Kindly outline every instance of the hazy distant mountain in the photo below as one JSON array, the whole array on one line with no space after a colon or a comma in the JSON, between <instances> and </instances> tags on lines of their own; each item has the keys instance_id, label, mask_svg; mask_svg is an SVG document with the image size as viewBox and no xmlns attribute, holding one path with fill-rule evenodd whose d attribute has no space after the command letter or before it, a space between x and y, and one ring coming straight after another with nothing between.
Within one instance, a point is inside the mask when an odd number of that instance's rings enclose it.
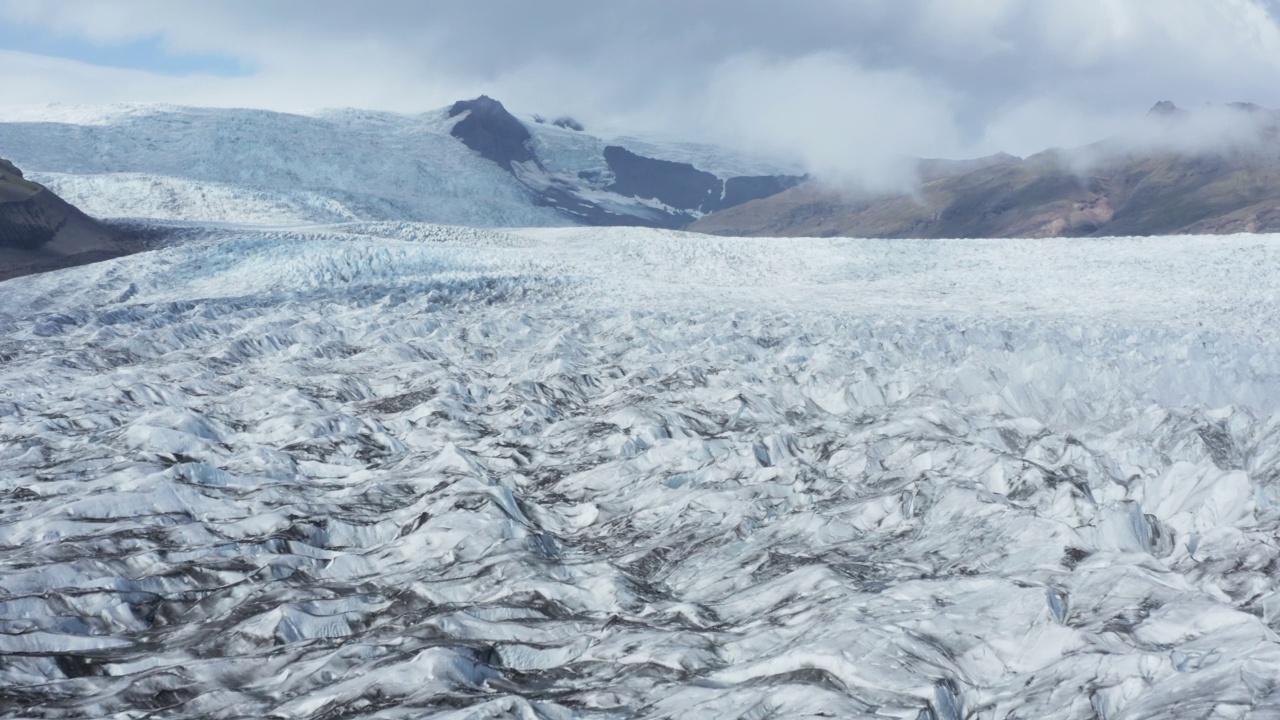
<instances>
[{"instance_id":1,"label":"hazy distant mountain","mask_svg":"<svg viewBox=\"0 0 1280 720\"><path fill-rule=\"evenodd\" d=\"M287 225L373 220L419 221L482 227L593 225L639 225L733 235L907 237L1023 237L1280 231L1280 114L1243 103L1189 111L1160 102L1134 132L1086 147L1047 151L1025 158L1002 154L973 160L920 160L914 192L869 194L834 191L789 169L709 145L598 134L569 119L553 122L519 118L494 99L483 96L419 115L342 110L310 116L251 110L150 106L48 109L38 120L0 122L0 146L37 180L96 217Z\"/></svg>"},{"instance_id":2,"label":"hazy distant mountain","mask_svg":"<svg viewBox=\"0 0 1280 720\"><path fill-rule=\"evenodd\" d=\"M899 237L1022 237L1143 235L1280 231L1280 114L1243 103L1188 112L1162 101L1134 133L1082 148L1047 151L1024 159L1003 155L972 161L922 161L919 168L920 184L916 194L852 194L836 192L811 181L782 193L709 215L692 224L689 229L721 235Z\"/></svg>"},{"instance_id":3,"label":"hazy distant mountain","mask_svg":"<svg viewBox=\"0 0 1280 720\"><path fill-rule=\"evenodd\" d=\"M483 96L419 115L350 110L301 115L253 110L144 105L48 109L0 120L0 147L39 180L96 216L258 224L307 224L362 220L420 221L475 226L636 225L677 228L715 210L782 191L804 179L773 166L711 145L594 134L567 117L552 123L514 117L500 102Z\"/></svg>"},{"instance_id":4,"label":"hazy distant mountain","mask_svg":"<svg viewBox=\"0 0 1280 720\"><path fill-rule=\"evenodd\" d=\"M63 200L46 188L25 178L21 170L8 160L0 159L0 280L19 275L76 265L126 254L128 250L114 231L105 227Z\"/></svg>"}]
</instances>

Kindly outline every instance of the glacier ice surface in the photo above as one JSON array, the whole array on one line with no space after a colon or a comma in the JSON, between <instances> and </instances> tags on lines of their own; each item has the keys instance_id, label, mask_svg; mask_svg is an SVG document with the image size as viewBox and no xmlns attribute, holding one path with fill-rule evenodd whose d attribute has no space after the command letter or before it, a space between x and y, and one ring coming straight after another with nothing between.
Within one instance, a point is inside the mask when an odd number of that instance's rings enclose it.
<instances>
[{"instance_id":1,"label":"glacier ice surface","mask_svg":"<svg viewBox=\"0 0 1280 720\"><path fill-rule=\"evenodd\" d=\"M1280 355L1276 351L1280 245L1274 237L1005 241L741 240L632 229L476 230L405 223L340 223L303 230L230 229L148 253L3 283L0 313L0 714L10 717L539 718L1224 718L1280 716Z\"/></svg>"},{"instance_id":2,"label":"glacier ice surface","mask_svg":"<svg viewBox=\"0 0 1280 720\"><path fill-rule=\"evenodd\" d=\"M303 115L246 109L205 108L147 104L0 108L0 146L27 174L89 214L101 218L143 218L285 226L358 220L413 220L487 227L576 225L579 216L548 207L529 190L539 184L563 183L622 217L651 217L644 201L589 187L579 179L579 173L609 173L603 152L606 145L623 145L655 158L689 163L720 176L798 174L798 170L712 146L657 137L599 136L526 121L533 147L549 171L524 172L522 181L496 163L485 160L449 133L457 120L443 109L414 115L347 109Z\"/></svg>"}]
</instances>

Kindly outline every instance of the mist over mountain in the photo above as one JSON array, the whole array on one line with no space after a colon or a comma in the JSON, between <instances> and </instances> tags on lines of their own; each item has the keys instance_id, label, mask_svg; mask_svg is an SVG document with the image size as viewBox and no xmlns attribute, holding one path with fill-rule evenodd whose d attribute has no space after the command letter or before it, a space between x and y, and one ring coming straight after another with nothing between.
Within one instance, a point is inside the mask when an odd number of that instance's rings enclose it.
<instances>
[{"instance_id":1,"label":"mist over mountain","mask_svg":"<svg viewBox=\"0 0 1280 720\"><path fill-rule=\"evenodd\" d=\"M912 160L913 192L849 194L794 167L705 144L602 133L580 123L528 119L483 96L417 115L340 109L311 115L156 105L45 109L43 117L0 123L0 146L24 167L0 161L0 273L0 324L0 717L97 718L603 718L1182 718L1280 716L1280 351L1280 245L1247 237L967 240L963 237L1256 230L1274 223L1276 115L1249 105L1188 112L1160 103L1135 131L1081 148L960 160ZM866 234L879 239L710 237L678 228L746 234Z\"/></svg>"},{"instance_id":2,"label":"mist over mountain","mask_svg":"<svg viewBox=\"0 0 1280 720\"><path fill-rule=\"evenodd\" d=\"M1004 154L970 161L926 160L915 163L917 182L912 192L878 192L834 187L817 179L772 197L749 202L691 223L691 230L727 235L836 236L897 238L1098 236L1262 232L1280 231L1280 113L1244 103L1183 110L1164 100L1127 132L1091 145L1069 149L1052 149L1024 158Z\"/></svg>"},{"instance_id":3,"label":"mist over mountain","mask_svg":"<svg viewBox=\"0 0 1280 720\"><path fill-rule=\"evenodd\" d=\"M971 160L911 160L909 189L891 191L851 188L826 176L806 176L802 166L762 161L722 147L670 140L594 134L574 121L548 122L537 116L521 119L495 99L484 96L418 115L342 110L311 115L146 105L49 110L45 119L0 122L0 145L43 183L97 217L285 225L350 221L422 221L477 226L637 225L729 235L896 237L1022 237L1264 232L1280 228L1280 115L1246 102L1184 110L1164 100L1120 134L1087 146L1049 150L1023 158L1002 154Z\"/></svg>"},{"instance_id":4,"label":"mist over mountain","mask_svg":"<svg viewBox=\"0 0 1280 720\"><path fill-rule=\"evenodd\" d=\"M1280 720L1280 111L1280 13L1280 0L485 0L186 0L0 0L0 359L0 720Z\"/></svg>"}]
</instances>

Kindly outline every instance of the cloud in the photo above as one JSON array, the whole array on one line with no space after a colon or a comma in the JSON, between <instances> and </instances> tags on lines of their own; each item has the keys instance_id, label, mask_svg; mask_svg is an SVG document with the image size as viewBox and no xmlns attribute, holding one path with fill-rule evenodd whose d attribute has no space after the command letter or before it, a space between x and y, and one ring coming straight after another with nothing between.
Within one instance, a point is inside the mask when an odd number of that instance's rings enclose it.
<instances>
[{"instance_id":1,"label":"cloud","mask_svg":"<svg viewBox=\"0 0 1280 720\"><path fill-rule=\"evenodd\" d=\"M1145 108L1127 107L1111 110L1083 105L1070 96L1050 92L1007 105L985 125L982 138L976 142L975 148L994 149L1023 157L1051 148L1072 148L1089 144L1128 129L1144 117Z\"/></svg>"},{"instance_id":2,"label":"cloud","mask_svg":"<svg viewBox=\"0 0 1280 720\"><path fill-rule=\"evenodd\" d=\"M723 128L723 140L750 150L781 157L798 158L814 174L831 183L873 189L907 189L914 181L912 156L931 156L949 152L958 146L952 94L947 88L935 86L914 74L896 70L871 70L831 52L794 59L768 59L754 54L726 60L714 73L707 103L708 118L714 127Z\"/></svg>"},{"instance_id":3,"label":"cloud","mask_svg":"<svg viewBox=\"0 0 1280 720\"><path fill-rule=\"evenodd\" d=\"M157 38L164 52L232 57L254 71L243 77L187 77L178 82L157 72L126 71L10 54L0 85L5 102L157 101L302 110L353 105L414 113L487 92L519 112L574 115L589 125L727 139L748 148L797 155L816 171L854 182L897 181L896 157L905 154L955 157L1073 145L1122 131L1157 100L1170 99L1184 106L1239 100L1280 107L1280 39L1275 0L758 0L611 0L486 0L373 0L361 4L335 0L0 0L0 21L107 46Z\"/></svg>"}]
</instances>

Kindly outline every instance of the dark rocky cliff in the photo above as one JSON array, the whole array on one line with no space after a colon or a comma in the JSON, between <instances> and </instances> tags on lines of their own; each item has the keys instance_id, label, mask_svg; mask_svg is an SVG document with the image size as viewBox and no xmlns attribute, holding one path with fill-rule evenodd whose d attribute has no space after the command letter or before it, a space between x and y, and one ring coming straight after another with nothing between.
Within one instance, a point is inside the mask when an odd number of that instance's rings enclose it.
<instances>
[{"instance_id":1,"label":"dark rocky cliff","mask_svg":"<svg viewBox=\"0 0 1280 720\"><path fill-rule=\"evenodd\" d=\"M483 157L496 163L505 169L510 169L512 163L531 162L536 159L528 146L531 135L520 121L508 112L501 103L483 95L473 100L456 102L449 110L448 117L452 118L467 113L451 130L451 134Z\"/></svg>"},{"instance_id":2,"label":"dark rocky cliff","mask_svg":"<svg viewBox=\"0 0 1280 720\"><path fill-rule=\"evenodd\" d=\"M625 197L638 197L657 200L673 208L684 210L700 210L719 198L722 182L717 176L697 169L688 164L643 157L616 145L604 148L604 157L615 177L614 182L606 189Z\"/></svg>"},{"instance_id":3,"label":"dark rocky cliff","mask_svg":"<svg viewBox=\"0 0 1280 720\"><path fill-rule=\"evenodd\" d=\"M39 184L26 180L20 170L7 160L0 159L0 280L32 273L91 262L127 254L131 250L119 233L95 221Z\"/></svg>"},{"instance_id":4,"label":"dark rocky cliff","mask_svg":"<svg viewBox=\"0 0 1280 720\"><path fill-rule=\"evenodd\" d=\"M448 112L448 118L461 117L451 130L452 135L481 156L516 176L529 190L536 203L559 210L574 221L591 225L636 225L680 229L704 214L775 194L799 184L804 178L787 176L738 177L722 178L688 164L646 157L619 146L606 146L602 152L612 177L602 187L595 178L567 178L548 174L532 148L530 131L499 102L485 95L471 100L457 101ZM579 132L585 131L581 124L565 117L552 124ZM615 203L599 197L599 189L617 196ZM634 203L635 199L660 203Z\"/></svg>"},{"instance_id":5,"label":"dark rocky cliff","mask_svg":"<svg viewBox=\"0 0 1280 720\"><path fill-rule=\"evenodd\" d=\"M604 156L615 178L608 190L627 197L637 197L656 200L672 208L692 213L709 213L779 193L802 182L804 178L789 176L742 176L723 179L688 164L644 157L618 146L609 146L604 149Z\"/></svg>"}]
</instances>

